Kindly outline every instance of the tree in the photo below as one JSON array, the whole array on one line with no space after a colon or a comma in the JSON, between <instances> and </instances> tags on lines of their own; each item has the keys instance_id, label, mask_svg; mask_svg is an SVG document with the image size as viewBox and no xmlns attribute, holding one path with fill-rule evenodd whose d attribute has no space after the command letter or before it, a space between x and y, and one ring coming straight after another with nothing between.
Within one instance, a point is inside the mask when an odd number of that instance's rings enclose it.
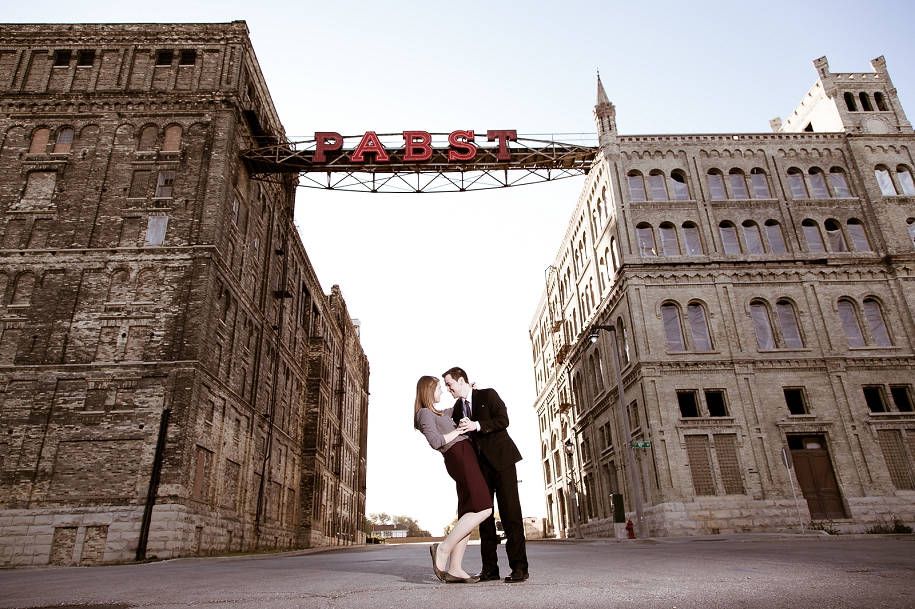
<instances>
[{"instance_id":1,"label":"tree","mask_svg":"<svg viewBox=\"0 0 915 609\"><path fill-rule=\"evenodd\" d=\"M391 524L391 518L388 514L384 513L372 513L368 515L368 520L375 524L383 525L384 524Z\"/></svg>"},{"instance_id":2,"label":"tree","mask_svg":"<svg viewBox=\"0 0 915 609\"><path fill-rule=\"evenodd\" d=\"M370 533L372 524L381 525L385 524L404 525L408 527L407 537L431 537L430 531L420 528L418 523L414 518L403 515L398 515L390 516L385 513L370 513L367 519L367 528Z\"/></svg>"}]
</instances>

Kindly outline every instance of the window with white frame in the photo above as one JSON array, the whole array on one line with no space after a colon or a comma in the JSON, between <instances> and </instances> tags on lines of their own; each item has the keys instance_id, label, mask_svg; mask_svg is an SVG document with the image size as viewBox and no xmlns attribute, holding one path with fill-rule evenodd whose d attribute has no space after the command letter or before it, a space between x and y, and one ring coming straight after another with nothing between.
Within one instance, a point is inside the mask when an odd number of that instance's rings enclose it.
<instances>
[{"instance_id":1,"label":"window with white frame","mask_svg":"<svg viewBox=\"0 0 915 609\"><path fill-rule=\"evenodd\" d=\"M848 182L844 170L839 167L832 167L830 170L830 182L837 198L852 198L852 195L848 186Z\"/></svg>"},{"instance_id":2,"label":"window with white frame","mask_svg":"<svg viewBox=\"0 0 915 609\"><path fill-rule=\"evenodd\" d=\"M666 222L660 225L659 229L661 240L661 246L664 256L676 256L680 255L680 251L676 228L673 224Z\"/></svg>"},{"instance_id":3,"label":"window with white frame","mask_svg":"<svg viewBox=\"0 0 915 609\"><path fill-rule=\"evenodd\" d=\"M771 198L767 177L764 171L758 167L751 170L750 179L755 199L767 199Z\"/></svg>"},{"instance_id":4,"label":"window with white frame","mask_svg":"<svg viewBox=\"0 0 915 609\"><path fill-rule=\"evenodd\" d=\"M655 245L653 230L650 224L644 223L640 223L636 228L640 256L645 257L653 257L657 256L657 251Z\"/></svg>"},{"instance_id":5,"label":"window with white frame","mask_svg":"<svg viewBox=\"0 0 915 609\"><path fill-rule=\"evenodd\" d=\"M633 171L628 174L627 179L631 201L645 201L647 200L643 176L639 172Z\"/></svg>"},{"instance_id":6,"label":"window with white frame","mask_svg":"<svg viewBox=\"0 0 915 609\"><path fill-rule=\"evenodd\" d=\"M745 200L750 198L744 173L740 170L735 168L730 170L728 177L732 195L734 199Z\"/></svg>"},{"instance_id":7,"label":"window with white frame","mask_svg":"<svg viewBox=\"0 0 915 609\"><path fill-rule=\"evenodd\" d=\"M658 170L654 170L650 172L648 179L652 200L657 201L664 201L668 200L668 192L667 192L665 176Z\"/></svg>"},{"instance_id":8,"label":"window with white frame","mask_svg":"<svg viewBox=\"0 0 915 609\"><path fill-rule=\"evenodd\" d=\"M888 168L884 166L877 166L874 171L876 179L882 195L887 196L895 196L898 194Z\"/></svg>"},{"instance_id":9,"label":"window with white frame","mask_svg":"<svg viewBox=\"0 0 915 609\"><path fill-rule=\"evenodd\" d=\"M175 171L160 171L158 174L156 189L155 194L155 198L172 198L172 194L175 180Z\"/></svg>"}]
</instances>

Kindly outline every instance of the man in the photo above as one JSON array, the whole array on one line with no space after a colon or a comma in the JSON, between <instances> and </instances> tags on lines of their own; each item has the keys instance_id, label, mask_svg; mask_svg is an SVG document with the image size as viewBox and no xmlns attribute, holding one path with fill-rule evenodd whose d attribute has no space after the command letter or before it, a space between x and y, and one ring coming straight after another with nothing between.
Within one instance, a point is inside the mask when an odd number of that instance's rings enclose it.
<instances>
[{"instance_id":1,"label":"man","mask_svg":"<svg viewBox=\"0 0 915 609\"><path fill-rule=\"evenodd\" d=\"M495 494L503 527L507 538L506 549L511 573L504 581L510 583L524 582L529 577L522 515L515 464L523 458L506 430L509 421L505 404L494 389L474 389L470 384L466 372L456 366L443 374L445 385L456 400L453 415L454 421L460 431L467 434L476 452L480 467L491 494ZM481 581L500 580L497 559L498 537L493 514L480 524L482 570L479 576Z\"/></svg>"}]
</instances>

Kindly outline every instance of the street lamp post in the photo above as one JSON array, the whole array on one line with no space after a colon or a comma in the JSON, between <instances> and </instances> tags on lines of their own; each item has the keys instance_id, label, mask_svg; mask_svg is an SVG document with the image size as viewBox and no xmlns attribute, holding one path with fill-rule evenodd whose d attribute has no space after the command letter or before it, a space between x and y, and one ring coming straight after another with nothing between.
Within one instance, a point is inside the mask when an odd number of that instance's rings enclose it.
<instances>
[{"instance_id":1,"label":"street lamp post","mask_svg":"<svg viewBox=\"0 0 915 609\"><path fill-rule=\"evenodd\" d=\"M640 481L636 468L636 462L632 442L627 405L625 397L615 327L606 325L593 325L589 336L590 342L595 343L599 336L598 330L604 330L609 331L614 361L624 436L626 443L626 451L629 471L633 494L633 498L637 519L636 527L640 537L647 537L647 528L644 521L642 499L642 493Z\"/></svg>"},{"instance_id":2,"label":"street lamp post","mask_svg":"<svg viewBox=\"0 0 915 609\"><path fill-rule=\"evenodd\" d=\"M580 526L580 513L578 503L576 485L573 470L573 459L574 447L570 439L564 443L564 448L567 455L567 459L569 473L572 509L572 515L574 519L575 527L575 535L577 539L583 539Z\"/></svg>"}]
</instances>

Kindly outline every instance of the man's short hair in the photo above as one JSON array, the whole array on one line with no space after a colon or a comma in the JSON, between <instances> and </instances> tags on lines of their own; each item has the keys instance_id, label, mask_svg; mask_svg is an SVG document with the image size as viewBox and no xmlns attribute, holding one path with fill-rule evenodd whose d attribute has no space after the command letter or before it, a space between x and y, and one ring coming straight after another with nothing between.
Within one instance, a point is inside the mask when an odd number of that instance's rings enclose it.
<instances>
[{"instance_id":1,"label":"man's short hair","mask_svg":"<svg viewBox=\"0 0 915 609\"><path fill-rule=\"evenodd\" d=\"M469 384L469 379L467 374L462 368L458 367L453 367L443 373L442 378L450 375L453 380L457 381L462 378L463 378L465 382Z\"/></svg>"}]
</instances>

